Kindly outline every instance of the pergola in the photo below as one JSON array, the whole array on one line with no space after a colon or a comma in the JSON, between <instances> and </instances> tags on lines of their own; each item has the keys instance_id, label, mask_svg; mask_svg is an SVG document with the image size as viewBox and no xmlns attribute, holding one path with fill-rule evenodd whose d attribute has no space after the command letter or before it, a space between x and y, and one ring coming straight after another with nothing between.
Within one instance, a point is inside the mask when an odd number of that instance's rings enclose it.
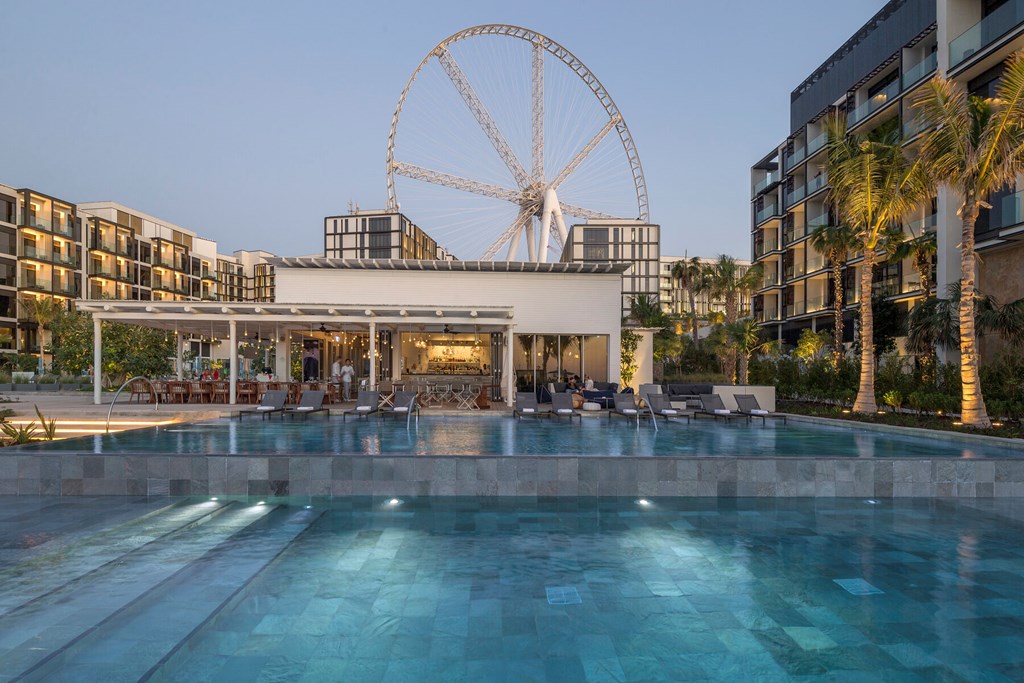
<instances>
[{"instance_id":1,"label":"pergola","mask_svg":"<svg viewBox=\"0 0 1024 683\"><path fill-rule=\"evenodd\" d=\"M511 335L514 327L514 312L511 306L427 306L307 304L285 303L196 302L85 300L77 303L78 310L92 314L94 326L94 369L102 366L102 321L111 321L172 331L176 336L179 375L181 373L184 339L192 335L226 338L229 344L229 403L235 405L237 397L239 326L248 335L255 335L262 339L273 339L279 358L286 358L291 332L312 330L321 325L368 333L371 389L376 381L376 334L378 330L407 331L415 330L440 331L446 325L472 326L480 332L503 332L506 336L503 385L505 401L511 406L514 382ZM94 383L94 404L101 403L100 381Z\"/></svg>"}]
</instances>

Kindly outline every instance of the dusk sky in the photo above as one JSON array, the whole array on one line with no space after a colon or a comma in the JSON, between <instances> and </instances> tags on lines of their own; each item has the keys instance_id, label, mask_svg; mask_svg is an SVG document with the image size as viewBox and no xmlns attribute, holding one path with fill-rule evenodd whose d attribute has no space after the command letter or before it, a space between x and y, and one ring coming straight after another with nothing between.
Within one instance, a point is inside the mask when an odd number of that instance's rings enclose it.
<instances>
[{"instance_id":1,"label":"dusk sky","mask_svg":"<svg viewBox=\"0 0 1024 683\"><path fill-rule=\"evenodd\" d=\"M5 95L0 183L35 189L74 202L113 200L216 239L221 252L259 248L283 255L323 253L323 217L345 212L350 199L365 208L383 208L386 198L384 163L389 125L398 96L416 65L440 40L463 28L484 23L516 23L549 36L576 54L603 82L624 116L638 148L648 186L652 221L663 225L662 253L712 256L723 252L749 259L749 167L787 135L789 92L884 4L881 0L741 2L554 2L549 0L438 2L104 2L6 0L0 48L0 77Z\"/></svg>"}]
</instances>

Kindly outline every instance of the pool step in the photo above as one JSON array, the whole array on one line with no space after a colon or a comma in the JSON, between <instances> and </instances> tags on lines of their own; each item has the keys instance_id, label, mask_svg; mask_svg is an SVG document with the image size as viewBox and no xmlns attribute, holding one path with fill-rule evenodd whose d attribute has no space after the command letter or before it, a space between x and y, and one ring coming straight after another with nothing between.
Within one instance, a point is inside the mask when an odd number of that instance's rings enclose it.
<instances>
[{"instance_id":1,"label":"pool step","mask_svg":"<svg viewBox=\"0 0 1024 683\"><path fill-rule=\"evenodd\" d=\"M68 681L101 680L105 682L162 680L162 665L187 653L197 633L240 593L324 513L280 507L275 509L165 580L29 671L24 680Z\"/></svg>"},{"instance_id":2,"label":"pool step","mask_svg":"<svg viewBox=\"0 0 1024 683\"><path fill-rule=\"evenodd\" d=\"M26 607L34 602L106 568L115 563L122 562L130 555L173 534L179 533L209 521L228 508L231 503L205 502L185 502L168 505L154 513L147 514L123 524L106 529L94 534L68 538L58 547L16 565L0 570L0 617Z\"/></svg>"},{"instance_id":3,"label":"pool step","mask_svg":"<svg viewBox=\"0 0 1024 683\"><path fill-rule=\"evenodd\" d=\"M201 563L209 552L224 544L244 554L244 548L239 548L231 542L240 532L256 524L275 509L271 506L233 504L200 526L192 525L139 548L124 557L65 585L0 618L0 681L17 680L54 660L60 660L67 648L102 626L108 620L194 563ZM181 607L188 606L171 597L171 605ZM85 675L77 680L104 680Z\"/></svg>"}]
</instances>

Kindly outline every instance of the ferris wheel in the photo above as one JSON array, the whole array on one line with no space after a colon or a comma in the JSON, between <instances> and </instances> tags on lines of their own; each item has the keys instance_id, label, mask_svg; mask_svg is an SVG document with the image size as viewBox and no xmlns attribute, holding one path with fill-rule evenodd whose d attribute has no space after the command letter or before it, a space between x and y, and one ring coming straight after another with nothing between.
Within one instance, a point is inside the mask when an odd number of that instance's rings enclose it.
<instances>
[{"instance_id":1,"label":"ferris wheel","mask_svg":"<svg viewBox=\"0 0 1024 683\"><path fill-rule=\"evenodd\" d=\"M600 81L578 58L552 39L522 27L497 24L471 27L442 40L418 65L401 93L391 124L387 148L388 209L404 211L441 245L461 258L493 260L503 251L507 259L548 262L550 252L562 246L567 238L566 220L629 219L649 220L646 185L637 151L622 114Z\"/></svg>"}]
</instances>

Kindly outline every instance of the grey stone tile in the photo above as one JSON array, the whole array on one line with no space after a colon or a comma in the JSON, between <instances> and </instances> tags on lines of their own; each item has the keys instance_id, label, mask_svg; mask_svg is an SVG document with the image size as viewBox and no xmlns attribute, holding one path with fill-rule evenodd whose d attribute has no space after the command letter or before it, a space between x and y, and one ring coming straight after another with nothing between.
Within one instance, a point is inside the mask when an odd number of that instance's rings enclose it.
<instances>
[{"instance_id":1,"label":"grey stone tile","mask_svg":"<svg viewBox=\"0 0 1024 683\"><path fill-rule=\"evenodd\" d=\"M351 480L353 477L353 458L348 456L334 457L330 459L330 466L327 472L322 471L324 468L322 464L314 463L316 470L314 478L319 478L339 480Z\"/></svg>"},{"instance_id":2,"label":"grey stone tile","mask_svg":"<svg viewBox=\"0 0 1024 683\"><path fill-rule=\"evenodd\" d=\"M394 462L392 458L384 457L375 457L372 462L372 479L375 481L381 481L392 482L394 479Z\"/></svg>"},{"instance_id":3,"label":"grey stone tile","mask_svg":"<svg viewBox=\"0 0 1024 683\"><path fill-rule=\"evenodd\" d=\"M161 456L149 456L146 458L147 464L147 477L153 479L166 479L169 475L169 458L166 456Z\"/></svg>"},{"instance_id":4,"label":"grey stone tile","mask_svg":"<svg viewBox=\"0 0 1024 683\"><path fill-rule=\"evenodd\" d=\"M38 479L40 475L40 460L34 456L17 456L17 479ZM103 476L101 471L99 476Z\"/></svg>"},{"instance_id":5,"label":"grey stone tile","mask_svg":"<svg viewBox=\"0 0 1024 683\"><path fill-rule=\"evenodd\" d=\"M557 459L557 477L559 481L570 482L577 482L579 475L579 459L565 457Z\"/></svg>"},{"instance_id":6,"label":"grey stone tile","mask_svg":"<svg viewBox=\"0 0 1024 683\"><path fill-rule=\"evenodd\" d=\"M456 480L462 482L477 481L477 462L471 458L459 458L456 462ZM466 495L471 495L467 493Z\"/></svg>"},{"instance_id":7,"label":"grey stone tile","mask_svg":"<svg viewBox=\"0 0 1024 683\"><path fill-rule=\"evenodd\" d=\"M496 458L479 458L476 462L476 471L478 481L497 481L498 461Z\"/></svg>"},{"instance_id":8,"label":"grey stone tile","mask_svg":"<svg viewBox=\"0 0 1024 683\"><path fill-rule=\"evenodd\" d=\"M334 461L340 459L327 456L313 456L309 458L309 475L312 480L329 480L333 477L332 473ZM345 478L340 475L336 478Z\"/></svg>"}]
</instances>

